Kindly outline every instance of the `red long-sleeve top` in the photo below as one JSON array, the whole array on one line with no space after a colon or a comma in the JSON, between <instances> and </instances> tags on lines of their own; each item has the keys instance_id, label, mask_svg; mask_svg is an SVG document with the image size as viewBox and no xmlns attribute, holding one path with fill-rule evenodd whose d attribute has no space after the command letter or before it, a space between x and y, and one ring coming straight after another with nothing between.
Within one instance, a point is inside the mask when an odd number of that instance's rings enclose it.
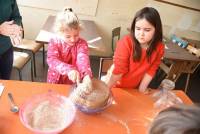
<instances>
[{"instance_id":1,"label":"red long-sleeve top","mask_svg":"<svg viewBox=\"0 0 200 134\"><path fill-rule=\"evenodd\" d=\"M121 80L120 80L117 82L116 87L129 88L138 88L139 85L141 81L146 73L153 77L154 76L159 65L162 57L164 53L164 46L161 41L157 46L157 48L153 52L149 62L146 53L146 49L143 49L142 47L142 51L141 60L138 62L133 60L133 45L134 45L130 35L127 35L117 42L117 44L115 52L113 61L114 63L114 67L113 74L123 74Z\"/></svg>"}]
</instances>

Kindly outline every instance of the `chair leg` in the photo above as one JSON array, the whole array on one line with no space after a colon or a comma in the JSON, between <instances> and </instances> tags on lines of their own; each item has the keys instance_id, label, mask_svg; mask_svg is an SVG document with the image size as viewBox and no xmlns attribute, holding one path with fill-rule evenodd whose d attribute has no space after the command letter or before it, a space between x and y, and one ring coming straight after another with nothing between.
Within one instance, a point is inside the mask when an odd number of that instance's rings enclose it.
<instances>
[{"instance_id":1,"label":"chair leg","mask_svg":"<svg viewBox=\"0 0 200 134\"><path fill-rule=\"evenodd\" d=\"M43 44L43 67L45 67L45 44Z\"/></svg>"},{"instance_id":2,"label":"chair leg","mask_svg":"<svg viewBox=\"0 0 200 134\"><path fill-rule=\"evenodd\" d=\"M31 60L31 80L33 83L33 64Z\"/></svg>"},{"instance_id":3,"label":"chair leg","mask_svg":"<svg viewBox=\"0 0 200 134\"><path fill-rule=\"evenodd\" d=\"M32 63L33 61L33 65L34 67L33 66L34 71L34 75L36 78L36 70L35 57L35 53L32 53L33 59Z\"/></svg>"},{"instance_id":4,"label":"chair leg","mask_svg":"<svg viewBox=\"0 0 200 134\"><path fill-rule=\"evenodd\" d=\"M188 87L190 78L190 74L187 74L187 79L185 87L185 94L187 91Z\"/></svg>"},{"instance_id":5,"label":"chair leg","mask_svg":"<svg viewBox=\"0 0 200 134\"><path fill-rule=\"evenodd\" d=\"M100 80L101 78L102 66L103 61L100 57L100 62L99 71L99 75L98 76Z\"/></svg>"},{"instance_id":6,"label":"chair leg","mask_svg":"<svg viewBox=\"0 0 200 134\"><path fill-rule=\"evenodd\" d=\"M19 77L20 81L22 81L22 76L21 71L22 70L18 69Z\"/></svg>"},{"instance_id":7,"label":"chair leg","mask_svg":"<svg viewBox=\"0 0 200 134\"><path fill-rule=\"evenodd\" d=\"M168 75L166 73L159 68L157 73L158 75L158 81L162 81L164 79L166 79L164 78Z\"/></svg>"}]
</instances>

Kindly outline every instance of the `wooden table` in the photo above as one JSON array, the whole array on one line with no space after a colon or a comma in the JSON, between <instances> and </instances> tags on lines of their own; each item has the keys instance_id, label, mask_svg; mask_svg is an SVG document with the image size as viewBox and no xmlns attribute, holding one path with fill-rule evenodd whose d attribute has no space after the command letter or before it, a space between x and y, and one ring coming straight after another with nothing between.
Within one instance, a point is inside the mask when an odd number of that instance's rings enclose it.
<instances>
[{"instance_id":1,"label":"wooden table","mask_svg":"<svg viewBox=\"0 0 200 134\"><path fill-rule=\"evenodd\" d=\"M140 93L136 90L129 90L129 91L118 88L113 88L114 101L113 104L100 114L92 115L85 114L77 110L75 119L71 125L71 126L64 130L62 134L97 134L145 134L150 123L157 112L153 107L153 101L150 95L145 95ZM0 80L0 81L5 87L4 91L0 99L0 134L17 134L15 133L23 134L29 134L31 133L28 129L24 127L20 121L18 114L12 113L10 111L10 106L7 95L9 91L11 92L17 105L20 106L29 98L34 95L44 93L50 89L55 91L63 95L68 96L69 94L70 85L63 85L32 82L18 81L10 81ZM187 104L192 104L192 101L181 91L176 91L177 95Z\"/></svg>"},{"instance_id":2,"label":"wooden table","mask_svg":"<svg viewBox=\"0 0 200 134\"><path fill-rule=\"evenodd\" d=\"M193 55L186 50L187 49L182 48L176 44L172 43L173 42L169 42L164 44L166 45L165 50L164 58L170 59L178 61L198 61L196 62L200 61L199 57L198 59L195 55Z\"/></svg>"},{"instance_id":3,"label":"wooden table","mask_svg":"<svg viewBox=\"0 0 200 134\"><path fill-rule=\"evenodd\" d=\"M188 52L186 49L182 48L176 44L175 44L171 42L166 42L168 43L164 43L166 44L164 58L168 59L172 61L173 61L173 63L171 67L170 72L168 74L168 78L171 79L177 79L183 71L187 69L188 64L195 64L200 62L200 59L196 56Z\"/></svg>"},{"instance_id":4,"label":"wooden table","mask_svg":"<svg viewBox=\"0 0 200 134\"><path fill-rule=\"evenodd\" d=\"M102 52L102 53L106 51L106 48L102 38L97 29L95 22L91 20L82 20L80 21L82 28L82 29L80 33L80 36L87 41L90 51L90 55L95 55L95 53L91 51L93 51L94 50L98 52ZM35 40L37 42L41 43L48 44L49 40L54 36L55 36L55 33L53 28L56 17L49 15L45 23L37 36Z\"/></svg>"}]
</instances>

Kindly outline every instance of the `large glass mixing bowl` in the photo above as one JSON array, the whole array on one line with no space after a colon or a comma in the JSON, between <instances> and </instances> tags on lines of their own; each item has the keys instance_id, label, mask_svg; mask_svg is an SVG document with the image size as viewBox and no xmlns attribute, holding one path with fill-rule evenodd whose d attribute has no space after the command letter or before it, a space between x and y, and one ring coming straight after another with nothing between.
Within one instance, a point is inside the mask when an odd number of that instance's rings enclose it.
<instances>
[{"instance_id":1,"label":"large glass mixing bowl","mask_svg":"<svg viewBox=\"0 0 200 134\"><path fill-rule=\"evenodd\" d=\"M76 110L75 106L74 105L71 101L71 100L64 96L58 94L51 91L45 94L42 94L36 95L32 97L21 106L19 113L20 119L23 125L30 130L35 133L44 134L56 134L61 132L70 125L73 121L75 116Z\"/></svg>"}]
</instances>

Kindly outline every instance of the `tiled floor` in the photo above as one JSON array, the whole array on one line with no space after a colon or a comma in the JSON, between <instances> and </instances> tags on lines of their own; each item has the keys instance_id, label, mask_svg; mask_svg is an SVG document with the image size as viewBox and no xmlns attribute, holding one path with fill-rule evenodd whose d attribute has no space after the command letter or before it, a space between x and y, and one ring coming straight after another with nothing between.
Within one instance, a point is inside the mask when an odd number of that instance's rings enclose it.
<instances>
[{"instance_id":1,"label":"tiled floor","mask_svg":"<svg viewBox=\"0 0 200 134\"><path fill-rule=\"evenodd\" d=\"M196 102L200 103L200 67L198 71L199 72L197 72L191 76L191 78L189 88L187 94L194 102ZM34 81L41 82L46 82L47 70L48 68L46 63L45 69L44 67L43 69L42 58L42 53L37 53L36 56L36 63L37 73L37 77L34 78ZM26 65L22 71L22 79L26 81L31 81L31 78L30 63ZM98 73L99 61L97 57L91 57L91 65L94 76L95 77L99 76L98 75ZM186 75L182 75L180 79L176 82L176 89L184 89L184 85L186 81ZM18 72L15 70L13 70L12 74L11 79L18 80ZM154 87L155 87L159 85L159 81L158 83L155 79L154 85L153 83Z\"/></svg>"}]
</instances>

